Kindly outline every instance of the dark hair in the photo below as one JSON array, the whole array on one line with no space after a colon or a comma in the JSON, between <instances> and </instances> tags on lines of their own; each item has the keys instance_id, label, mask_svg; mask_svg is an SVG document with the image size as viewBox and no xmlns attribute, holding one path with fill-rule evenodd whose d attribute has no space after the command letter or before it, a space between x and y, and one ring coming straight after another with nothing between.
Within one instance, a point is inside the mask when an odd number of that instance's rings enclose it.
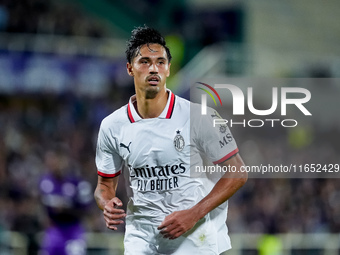
<instances>
[{"instance_id":1,"label":"dark hair","mask_svg":"<svg viewBox=\"0 0 340 255\"><path fill-rule=\"evenodd\" d=\"M152 28L150 28L145 25L135 28L132 32L131 37L127 43L126 56L129 63L131 63L132 59L138 55L141 45L158 44L162 46L163 46L166 51L167 57L169 62L170 62L172 57L169 49L166 45L165 39L163 37L158 31Z\"/></svg>"}]
</instances>

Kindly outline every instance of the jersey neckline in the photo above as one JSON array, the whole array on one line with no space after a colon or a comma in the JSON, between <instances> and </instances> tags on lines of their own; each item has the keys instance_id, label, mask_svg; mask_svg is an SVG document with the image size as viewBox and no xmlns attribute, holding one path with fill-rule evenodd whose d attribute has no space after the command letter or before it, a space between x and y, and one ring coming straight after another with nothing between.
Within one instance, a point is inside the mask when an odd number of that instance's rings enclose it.
<instances>
[{"instance_id":1,"label":"jersey neckline","mask_svg":"<svg viewBox=\"0 0 340 255\"><path fill-rule=\"evenodd\" d=\"M175 103L175 96L168 88L167 91L169 93L169 97L168 98L167 103L161 114L157 117L156 118L170 119L172 115L174 109ZM136 100L136 95L134 95L130 97L129 102L127 108L127 114L130 121L132 123L142 120L144 119L138 114L135 108L134 103Z\"/></svg>"}]
</instances>

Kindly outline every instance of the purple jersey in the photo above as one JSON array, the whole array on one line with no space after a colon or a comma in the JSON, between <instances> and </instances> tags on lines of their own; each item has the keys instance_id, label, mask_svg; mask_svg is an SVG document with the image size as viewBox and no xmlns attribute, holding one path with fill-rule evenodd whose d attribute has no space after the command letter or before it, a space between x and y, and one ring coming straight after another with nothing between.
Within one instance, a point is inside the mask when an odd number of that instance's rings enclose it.
<instances>
[{"instance_id":1,"label":"purple jersey","mask_svg":"<svg viewBox=\"0 0 340 255\"><path fill-rule=\"evenodd\" d=\"M49 227L46 231L42 242L41 247L44 252L41 254L56 255L86 255L86 250L85 231L79 223L78 225L66 226L66 225L61 227L53 226Z\"/></svg>"},{"instance_id":2,"label":"purple jersey","mask_svg":"<svg viewBox=\"0 0 340 255\"><path fill-rule=\"evenodd\" d=\"M81 225L82 216L85 211L84 209L89 205L92 200L92 190L90 184L87 182L74 177L68 177L58 178L51 174L47 174L41 179L39 187L41 195L42 204L46 207L48 215L52 223L50 227L46 229L44 238L42 242L42 249L50 255L62 255L85 254L86 250L86 245L84 236L85 231Z\"/></svg>"},{"instance_id":3,"label":"purple jersey","mask_svg":"<svg viewBox=\"0 0 340 255\"><path fill-rule=\"evenodd\" d=\"M42 204L47 208L48 214L51 220L57 225L73 225L77 223L82 219L80 213L82 213L87 205L91 202L92 198L91 187L89 183L74 177L57 178L51 174L46 174L41 180L40 185L40 189Z\"/></svg>"}]
</instances>

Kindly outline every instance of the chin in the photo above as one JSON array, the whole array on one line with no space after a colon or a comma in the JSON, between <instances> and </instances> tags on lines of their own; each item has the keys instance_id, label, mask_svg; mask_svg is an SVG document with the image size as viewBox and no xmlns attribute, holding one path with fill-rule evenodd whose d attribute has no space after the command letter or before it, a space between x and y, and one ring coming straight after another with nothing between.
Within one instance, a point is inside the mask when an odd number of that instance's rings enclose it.
<instances>
[{"instance_id":1,"label":"chin","mask_svg":"<svg viewBox=\"0 0 340 255\"><path fill-rule=\"evenodd\" d=\"M145 90L146 94L146 99L151 99L155 98L158 93L159 93L160 89L158 86L152 86L150 87L149 87Z\"/></svg>"}]
</instances>

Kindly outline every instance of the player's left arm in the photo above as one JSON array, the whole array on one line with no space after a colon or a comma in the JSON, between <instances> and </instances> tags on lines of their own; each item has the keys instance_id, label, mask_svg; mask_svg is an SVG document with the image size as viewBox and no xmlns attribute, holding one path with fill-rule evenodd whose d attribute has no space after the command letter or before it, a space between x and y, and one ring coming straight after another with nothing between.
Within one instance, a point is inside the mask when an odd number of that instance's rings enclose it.
<instances>
[{"instance_id":1,"label":"player's left arm","mask_svg":"<svg viewBox=\"0 0 340 255\"><path fill-rule=\"evenodd\" d=\"M222 166L235 166L238 171L232 172L226 172L222 178L217 182L209 194L193 207L189 209L175 212L167 216L158 228L165 238L173 239L177 238L192 228L193 228L196 223L208 213L212 210L226 201L240 188L246 183L248 176L246 172L241 172L240 170L244 163L240 155L236 153L236 155L220 164Z\"/></svg>"}]
</instances>

